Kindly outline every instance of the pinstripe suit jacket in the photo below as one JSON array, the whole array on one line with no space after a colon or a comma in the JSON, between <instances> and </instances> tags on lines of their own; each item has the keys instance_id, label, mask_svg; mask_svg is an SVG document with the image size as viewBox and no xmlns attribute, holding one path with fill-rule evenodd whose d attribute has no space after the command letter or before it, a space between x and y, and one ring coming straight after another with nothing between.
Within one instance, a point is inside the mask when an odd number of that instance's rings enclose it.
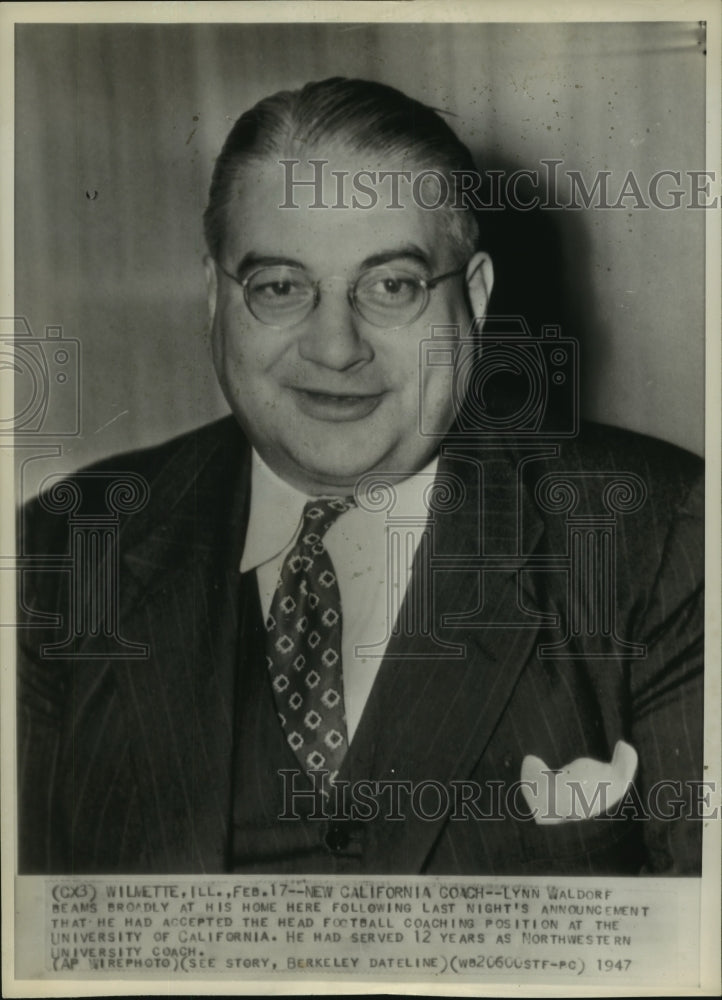
<instances>
[{"instance_id":1,"label":"pinstripe suit jacket","mask_svg":"<svg viewBox=\"0 0 722 1000\"><path fill-rule=\"evenodd\" d=\"M532 874L695 873L700 869L700 821L646 817L633 805L618 820L583 818L548 826L530 819L522 796L504 799L531 754L556 770L583 756L608 762L619 739L637 750L636 801L647 807L654 783L693 781L702 777L702 669L703 493L700 460L667 444L622 431L590 425L574 442L533 455L510 445L475 454L446 445L439 468L463 485L461 507L434 515L431 548L446 568L433 574L433 631L392 638L344 766L348 780L473 782L477 807L488 819L466 809L461 818L415 816L406 808L404 820L367 822L360 873ZM37 628L37 611L67 619L69 574L46 568L68 549L67 518L50 515L35 503L22 512L24 553L49 557L45 567L22 574L20 603L33 626L19 629L19 835L21 872L191 872L228 870L228 827L234 728L231 706L238 645L239 565L248 517L249 446L230 417L157 448L103 462L82 485L88 510L100 499L87 495L106 473L135 472L149 481L151 497L145 509L124 519L120 533L119 630L128 639L149 644L148 659L112 658L103 635L83 638L74 658L48 660L39 654L40 644L59 640L59 628ZM648 492L641 508L615 518L614 592L609 595L618 638L643 646L644 656L593 657L600 649L582 636L572 637L564 658L539 648L561 643L572 627L567 571L543 559L566 551L570 543L568 513L538 500L545 475L562 474L580 490L576 515L599 514L599 474L633 470ZM463 559L481 551L515 555L482 576ZM680 786L669 784L655 803L671 817ZM463 656L438 655L437 637L462 649Z\"/></svg>"}]
</instances>

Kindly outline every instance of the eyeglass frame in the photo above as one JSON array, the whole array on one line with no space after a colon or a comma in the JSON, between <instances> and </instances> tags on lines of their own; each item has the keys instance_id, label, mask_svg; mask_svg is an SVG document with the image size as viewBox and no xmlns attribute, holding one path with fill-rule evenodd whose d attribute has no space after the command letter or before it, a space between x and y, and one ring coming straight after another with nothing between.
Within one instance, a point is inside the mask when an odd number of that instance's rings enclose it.
<instances>
[{"instance_id":1,"label":"eyeglass frame","mask_svg":"<svg viewBox=\"0 0 722 1000\"><path fill-rule=\"evenodd\" d=\"M266 264L256 267L242 279L225 269L217 259L213 258L214 262L223 274L243 289L245 304L252 316L259 322L270 329L289 329L305 321L319 305L321 295L320 285L324 278L312 280L303 267L293 264L276 265ZM248 285L252 278L262 271L277 266L283 266L303 273L307 276L314 294L310 307L303 317L286 326L279 326L268 323L256 315L249 302ZM347 295L350 306L361 319L378 329L393 330L405 328L413 323L425 312L430 300L430 293L441 281L461 274L466 268L469 262L465 262L458 269L427 279L408 272L404 272L415 278L424 293L423 301L417 313L403 323L390 327L379 325L363 315L356 301L356 289L360 281L375 268L371 268L363 272L353 281L347 281ZM381 268L386 265L378 264L376 268ZM330 275L326 278L340 276Z\"/></svg>"}]
</instances>

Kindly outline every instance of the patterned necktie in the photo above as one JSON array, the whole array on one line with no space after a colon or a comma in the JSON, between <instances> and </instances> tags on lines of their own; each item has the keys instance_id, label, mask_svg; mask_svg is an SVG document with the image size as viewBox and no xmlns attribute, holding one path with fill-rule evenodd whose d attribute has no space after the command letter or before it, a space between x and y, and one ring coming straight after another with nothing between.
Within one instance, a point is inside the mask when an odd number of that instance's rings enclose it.
<instances>
[{"instance_id":1,"label":"patterned necktie","mask_svg":"<svg viewBox=\"0 0 722 1000\"><path fill-rule=\"evenodd\" d=\"M340 594L333 564L322 540L326 532L340 515L355 505L352 498L322 498L311 500L305 505L299 538L285 559L267 621L267 663L281 723L290 746L306 771L321 769L329 771L328 781L333 782L344 758L348 745L344 703L341 652L342 615Z\"/></svg>"}]
</instances>

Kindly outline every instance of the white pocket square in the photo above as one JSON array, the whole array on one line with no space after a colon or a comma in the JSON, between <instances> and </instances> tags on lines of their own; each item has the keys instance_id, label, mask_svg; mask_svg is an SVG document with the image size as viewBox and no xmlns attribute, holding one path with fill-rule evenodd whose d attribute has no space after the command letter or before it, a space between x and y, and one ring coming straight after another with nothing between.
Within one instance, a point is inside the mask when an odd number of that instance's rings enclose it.
<instances>
[{"instance_id":1,"label":"white pocket square","mask_svg":"<svg viewBox=\"0 0 722 1000\"><path fill-rule=\"evenodd\" d=\"M579 758L560 769L551 770L541 758L531 755L524 757L521 770L522 792L537 824L550 825L594 817L606 811L622 798L633 779L637 768L638 758L635 748L620 739L615 745L611 762L607 763L590 758Z\"/></svg>"}]
</instances>

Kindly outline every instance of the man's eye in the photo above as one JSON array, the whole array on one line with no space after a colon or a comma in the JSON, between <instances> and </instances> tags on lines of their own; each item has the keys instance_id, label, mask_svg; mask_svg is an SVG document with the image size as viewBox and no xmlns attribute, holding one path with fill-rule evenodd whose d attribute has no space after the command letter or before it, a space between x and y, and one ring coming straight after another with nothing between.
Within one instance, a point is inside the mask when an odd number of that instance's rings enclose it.
<instances>
[{"instance_id":1,"label":"man's eye","mask_svg":"<svg viewBox=\"0 0 722 1000\"><path fill-rule=\"evenodd\" d=\"M255 286L253 290L254 294L267 299L282 298L302 294L303 288L299 283L288 280L263 283Z\"/></svg>"},{"instance_id":2,"label":"man's eye","mask_svg":"<svg viewBox=\"0 0 722 1000\"><path fill-rule=\"evenodd\" d=\"M265 283L256 287L256 291L261 294L268 297L283 297L290 293L292 286L290 282L285 281L283 282L271 282Z\"/></svg>"},{"instance_id":3,"label":"man's eye","mask_svg":"<svg viewBox=\"0 0 722 1000\"><path fill-rule=\"evenodd\" d=\"M372 282L366 287L365 292L376 299L391 299L408 298L413 297L417 286L416 280L408 277L394 276L385 276L377 279Z\"/></svg>"}]
</instances>

